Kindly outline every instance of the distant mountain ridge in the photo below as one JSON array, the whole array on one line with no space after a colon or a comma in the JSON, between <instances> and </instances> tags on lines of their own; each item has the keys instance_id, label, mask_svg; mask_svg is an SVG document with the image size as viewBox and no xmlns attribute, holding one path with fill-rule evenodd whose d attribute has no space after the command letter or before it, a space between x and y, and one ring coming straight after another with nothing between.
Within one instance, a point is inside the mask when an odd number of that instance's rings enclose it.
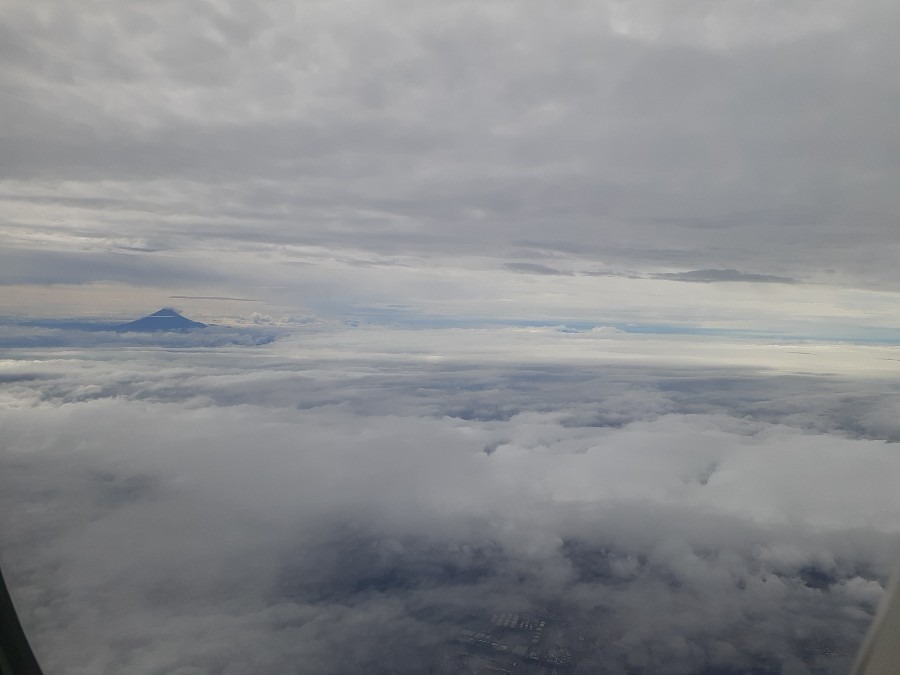
<instances>
[{"instance_id":1,"label":"distant mountain ridge","mask_svg":"<svg viewBox=\"0 0 900 675\"><path fill-rule=\"evenodd\" d=\"M171 308L164 308L140 319L116 326L112 329L119 332L158 332L162 331L183 332L206 328L207 324L190 320Z\"/></svg>"}]
</instances>

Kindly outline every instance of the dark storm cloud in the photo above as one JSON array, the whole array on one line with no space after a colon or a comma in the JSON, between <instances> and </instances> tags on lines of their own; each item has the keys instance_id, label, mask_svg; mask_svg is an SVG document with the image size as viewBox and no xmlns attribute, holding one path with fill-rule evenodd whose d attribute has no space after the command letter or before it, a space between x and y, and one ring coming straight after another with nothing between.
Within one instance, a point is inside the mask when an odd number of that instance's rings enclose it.
<instances>
[{"instance_id":1,"label":"dark storm cloud","mask_svg":"<svg viewBox=\"0 0 900 675\"><path fill-rule=\"evenodd\" d=\"M704 269L675 273L661 273L653 274L651 278L699 283L736 282L761 283L772 283L789 284L796 283L796 280L787 277L772 275L741 272L734 269Z\"/></svg>"}]
</instances>

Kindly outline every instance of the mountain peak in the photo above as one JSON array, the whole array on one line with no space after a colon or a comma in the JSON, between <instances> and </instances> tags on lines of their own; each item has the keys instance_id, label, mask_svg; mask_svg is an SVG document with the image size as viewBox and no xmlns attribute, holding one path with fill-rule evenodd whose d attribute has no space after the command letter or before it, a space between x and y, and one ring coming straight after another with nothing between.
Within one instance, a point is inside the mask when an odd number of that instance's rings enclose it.
<instances>
[{"instance_id":1,"label":"mountain peak","mask_svg":"<svg viewBox=\"0 0 900 675\"><path fill-rule=\"evenodd\" d=\"M146 332L169 331L184 332L207 327L206 324L188 319L172 308L165 307L149 315L137 320L116 326L114 330L121 332Z\"/></svg>"}]
</instances>

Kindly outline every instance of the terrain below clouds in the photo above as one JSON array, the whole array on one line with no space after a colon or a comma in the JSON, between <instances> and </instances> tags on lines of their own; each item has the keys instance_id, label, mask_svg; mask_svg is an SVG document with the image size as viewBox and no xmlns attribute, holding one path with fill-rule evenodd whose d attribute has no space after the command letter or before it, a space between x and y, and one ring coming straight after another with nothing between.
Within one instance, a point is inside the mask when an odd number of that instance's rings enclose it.
<instances>
[{"instance_id":1,"label":"terrain below clouds","mask_svg":"<svg viewBox=\"0 0 900 675\"><path fill-rule=\"evenodd\" d=\"M159 348L86 350L20 349L3 363L0 552L24 622L48 673L440 673L441 659L463 630L507 611L554 618L569 641L570 667L594 673L844 672L874 612L895 553L898 456L891 441L900 436L895 378L860 378L690 361L602 358L574 360L564 348L533 358L514 348L505 360L478 358L452 330L418 337L443 341L441 349L403 349L410 334L343 334L263 345L183 351Z\"/></svg>"}]
</instances>

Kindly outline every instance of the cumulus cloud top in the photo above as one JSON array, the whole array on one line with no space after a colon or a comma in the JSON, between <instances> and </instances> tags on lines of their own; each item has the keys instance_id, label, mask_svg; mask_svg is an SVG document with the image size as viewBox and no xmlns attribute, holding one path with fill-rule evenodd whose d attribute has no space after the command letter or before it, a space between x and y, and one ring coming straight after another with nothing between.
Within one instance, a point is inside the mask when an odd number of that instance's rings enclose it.
<instances>
[{"instance_id":1,"label":"cumulus cloud top","mask_svg":"<svg viewBox=\"0 0 900 675\"><path fill-rule=\"evenodd\" d=\"M26 350L3 363L2 558L39 654L52 672L281 672L301 662L308 672L424 672L462 626L501 609L557 615L578 626L577 659L592 672L679 673L771 667L843 673L875 609L895 552L898 458L889 441L900 438L892 379L757 368L750 358L700 367L694 362L601 355L560 360L574 341L630 341L628 336L534 332L545 358L497 360L459 347L459 331L433 331L439 349L403 350L404 331L345 330L251 348L72 352Z\"/></svg>"}]
</instances>

